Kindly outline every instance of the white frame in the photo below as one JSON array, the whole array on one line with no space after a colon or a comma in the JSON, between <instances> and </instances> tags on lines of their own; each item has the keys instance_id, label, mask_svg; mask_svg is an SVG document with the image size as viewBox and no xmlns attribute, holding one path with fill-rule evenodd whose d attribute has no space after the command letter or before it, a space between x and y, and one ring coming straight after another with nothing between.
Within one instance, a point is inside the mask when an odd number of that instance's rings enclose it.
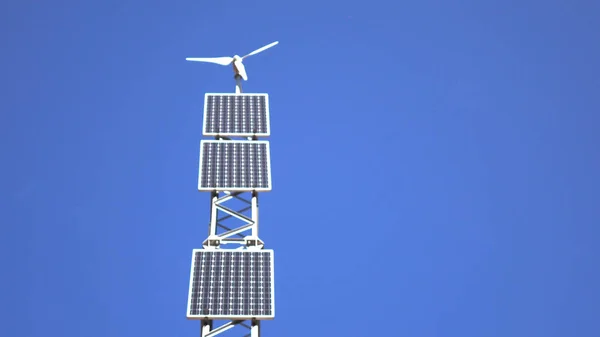
<instances>
[{"instance_id":1,"label":"white frame","mask_svg":"<svg viewBox=\"0 0 600 337\"><path fill-rule=\"evenodd\" d=\"M190 315L192 294L193 276L196 252L200 251L213 252L238 252L247 253L258 252L254 250L224 249L209 250L203 249L193 249L190 273L186 317L190 320L253 320L273 320L275 316L275 289L274 266L274 251L271 249L261 249L260 252L270 252L271 284L271 300L272 314L270 315L251 316L235 315L232 316L226 315L206 316L202 315Z\"/></svg>"},{"instance_id":2,"label":"white frame","mask_svg":"<svg viewBox=\"0 0 600 337\"><path fill-rule=\"evenodd\" d=\"M202 132L204 136L225 137L270 137L270 112L269 97L267 93L205 93L204 105L203 118L203 123ZM207 99L209 95L218 96L265 96L266 122L266 133L211 133L207 132L207 126L208 122L207 113Z\"/></svg>"},{"instance_id":3,"label":"white frame","mask_svg":"<svg viewBox=\"0 0 600 337\"><path fill-rule=\"evenodd\" d=\"M239 192L267 192L272 190L271 162L270 153L270 146L269 141L263 140L250 141L248 140L201 140L200 143L199 171L198 176L198 190L202 192L222 191ZM213 188L205 188L201 187L202 178L203 154L203 143L231 143L254 144L266 144L267 170L267 180L268 186L265 188L234 188L226 186L221 186Z\"/></svg>"}]
</instances>

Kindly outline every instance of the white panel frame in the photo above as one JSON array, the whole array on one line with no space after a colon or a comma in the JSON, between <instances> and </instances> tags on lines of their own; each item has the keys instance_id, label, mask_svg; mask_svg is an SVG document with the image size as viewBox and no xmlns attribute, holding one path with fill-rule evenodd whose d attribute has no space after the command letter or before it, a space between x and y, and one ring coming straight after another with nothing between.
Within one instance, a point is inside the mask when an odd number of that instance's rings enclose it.
<instances>
[{"instance_id":1,"label":"white panel frame","mask_svg":"<svg viewBox=\"0 0 600 337\"><path fill-rule=\"evenodd\" d=\"M232 252L253 253L258 251L252 250L226 249L209 250L203 249L193 249L190 273L188 296L186 315L188 320L273 320L275 316L275 296L274 257L274 251L271 249L261 249L260 252L270 252L271 285L271 301L272 315L266 315L250 316L242 315L217 315L213 316L197 315L190 315L191 303L192 298L193 278L194 267L196 255L196 252L202 251L209 252Z\"/></svg>"},{"instance_id":2,"label":"white panel frame","mask_svg":"<svg viewBox=\"0 0 600 337\"><path fill-rule=\"evenodd\" d=\"M270 157L270 145L269 141L263 140L250 141L246 140L201 140L200 145L199 170L198 177L198 190L202 192L224 191L233 192L267 192L272 190L271 158ZM203 143L228 143L253 144L266 144L267 174L267 188L236 188L225 186L218 187L214 188L205 188L201 186L203 171L202 173L203 159L203 150L204 152Z\"/></svg>"},{"instance_id":3,"label":"white panel frame","mask_svg":"<svg viewBox=\"0 0 600 337\"><path fill-rule=\"evenodd\" d=\"M202 131L204 136L225 137L270 137L270 112L269 95L265 93L205 93L204 105L203 118L203 124ZM207 132L208 119L207 116L207 99L209 95L226 96L265 96L266 122L266 133L215 133L211 133Z\"/></svg>"}]
</instances>

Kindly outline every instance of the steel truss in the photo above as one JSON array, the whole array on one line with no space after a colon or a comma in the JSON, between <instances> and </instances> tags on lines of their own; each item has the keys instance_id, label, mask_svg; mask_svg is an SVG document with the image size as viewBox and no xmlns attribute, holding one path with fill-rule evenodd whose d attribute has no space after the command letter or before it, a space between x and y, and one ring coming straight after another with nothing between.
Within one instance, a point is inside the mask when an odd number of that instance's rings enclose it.
<instances>
[{"instance_id":1,"label":"steel truss","mask_svg":"<svg viewBox=\"0 0 600 337\"><path fill-rule=\"evenodd\" d=\"M238 245L237 249L260 250L264 248L264 242L259 238L258 203L258 192L254 191L233 192L229 191L212 191L210 201L210 218L208 238L203 241L203 248L208 250L221 248L222 245ZM201 320L201 337L214 337L237 326L242 326L250 331L242 337L260 337L261 320L225 320L226 323L214 328L215 319ZM236 94L242 93L241 76L236 75ZM216 136L215 140L229 141L239 137L230 137ZM251 142L259 139L256 137L245 137L241 139ZM231 219L235 222L230 225Z\"/></svg>"},{"instance_id":2,"label":"steel truss","mask_svg":"<svg viewBox=\"0 0 600 337\"><path fill-rule=\"evenodd\" d=\"M258 192L226 192L211 192L211 218L208 237L203 243L204 249L218 249L221 245L234 244L242 245L236 249L262 249L264 246L264 242L258 238ZM224 220L234 220L239 224L238 227L231 227L224 224ZM234 209L235 205L232 201L236 201L241 205ZM244 236L242 233L248 233Z\"/></svg>"},{"instance_id":3,"label":"steel truss","mask_svg":"<svg viewBox=\"0 0 600 337\"><path fill-rule=\"evenodd\" d=\"M258 238L258 192L242 192L216 191L211 193L211 213L208 238L203 243L204 249L217 249L224 245L238 245L237 249L250 249L261 250L264 246L264 242ZM247 328L251 331L243 337L260 337L260 320L250 320L248 325L242 320L232 320L216 328L213 328L214 320L201 320L201 337L213 337L239 325ZM223 224L227 220L233 220L237 223L236 227ZM248 233L244 236L242 233Z\"/></svg>"},{"instance_id":4,"label":"steel truss","mask_svg":"<svg viewBox=\"0 0 600 337\"><path fill-rule=\"evenodd\" d=\"M232 192L228 191L212 191L210 201L210 219L208 236L203 243L203 249L220 249L222 245L238 245L237 249L259 250L264 248L264 243L258 236L259 225L258 216L259 200L257 191ZM213 329L215 320L201 320L201 337L214 337L237 326L246 327L250 332L243 337L260 337L260 320L231 320ZM227 141L232 139L228 137L214 137L217 139ZM247 138L248 141L257 140L256 138Z\"/></svg>"}]
</instances>

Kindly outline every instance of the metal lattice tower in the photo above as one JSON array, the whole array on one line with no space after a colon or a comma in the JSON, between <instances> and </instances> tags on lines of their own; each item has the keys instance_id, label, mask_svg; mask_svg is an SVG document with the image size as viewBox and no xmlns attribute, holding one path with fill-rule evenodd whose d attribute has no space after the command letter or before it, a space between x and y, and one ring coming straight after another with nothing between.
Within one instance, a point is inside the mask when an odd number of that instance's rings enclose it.
<instances>
[{"instance_id":1,"label":"metal lattice tower","mask_svg":"<svg viewBox=\"0 0 600 337\"><path fill-rule=\"evenodd\" d=\"M259 236L259 193L271 190L270 146L268 141L258 139L270 135L269 105L268 94L256 94L242 93L240 77L236 75L236 94L205 94L203 122L203 135L214 139L200 141L199 178L198 191L210 193L210 218L208 235L202 244L202 249L193 249L187 311L187 319L201 320L201 337L213 337L237 326L243 326L249 330L245 336L260 337L261 320L270 320L274 318L274 269L273 250L264 249L264 243ZM217 320L226 322L216 327Z\"/></svg>"}]
</instances>

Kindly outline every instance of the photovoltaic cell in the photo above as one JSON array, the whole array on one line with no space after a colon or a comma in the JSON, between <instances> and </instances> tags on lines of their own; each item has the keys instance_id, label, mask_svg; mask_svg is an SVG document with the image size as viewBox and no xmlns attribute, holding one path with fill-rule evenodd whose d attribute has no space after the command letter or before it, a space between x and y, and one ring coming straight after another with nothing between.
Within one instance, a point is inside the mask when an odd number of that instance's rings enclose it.
<instances>
[{"instance_id":1,"label":"photovoltaic cell","mask_svg":"<svg viewBox=\"0 0 600 337\"><path fill-rule=\"evenodd\" d=\"M187 319L274 319L274 267L272 250L213 250L195 249L193 253L188 304Z\"/></svg>"},{"instance_id":2,"label":"photovoltaic cell","mask_svg":"<svg viewBox=\"0 0 600 337\"><path fill-rule=\"evenodd\" d=\"M264 141L203 140L200 145L199 191L270 191L271 187L269 141Z\"/></svg>"},{"instance_id":3,"label":"photovoltaic cell","mask_svg":"<svg viewBox=\"0 0 600 337\"><path fill-rule=\"evenodd\" d=\"M203 135L208 136L269 136L270 132L268 94L245 94L206 94L205 99L203 125Z\"/></svg>"}]
</instances>

